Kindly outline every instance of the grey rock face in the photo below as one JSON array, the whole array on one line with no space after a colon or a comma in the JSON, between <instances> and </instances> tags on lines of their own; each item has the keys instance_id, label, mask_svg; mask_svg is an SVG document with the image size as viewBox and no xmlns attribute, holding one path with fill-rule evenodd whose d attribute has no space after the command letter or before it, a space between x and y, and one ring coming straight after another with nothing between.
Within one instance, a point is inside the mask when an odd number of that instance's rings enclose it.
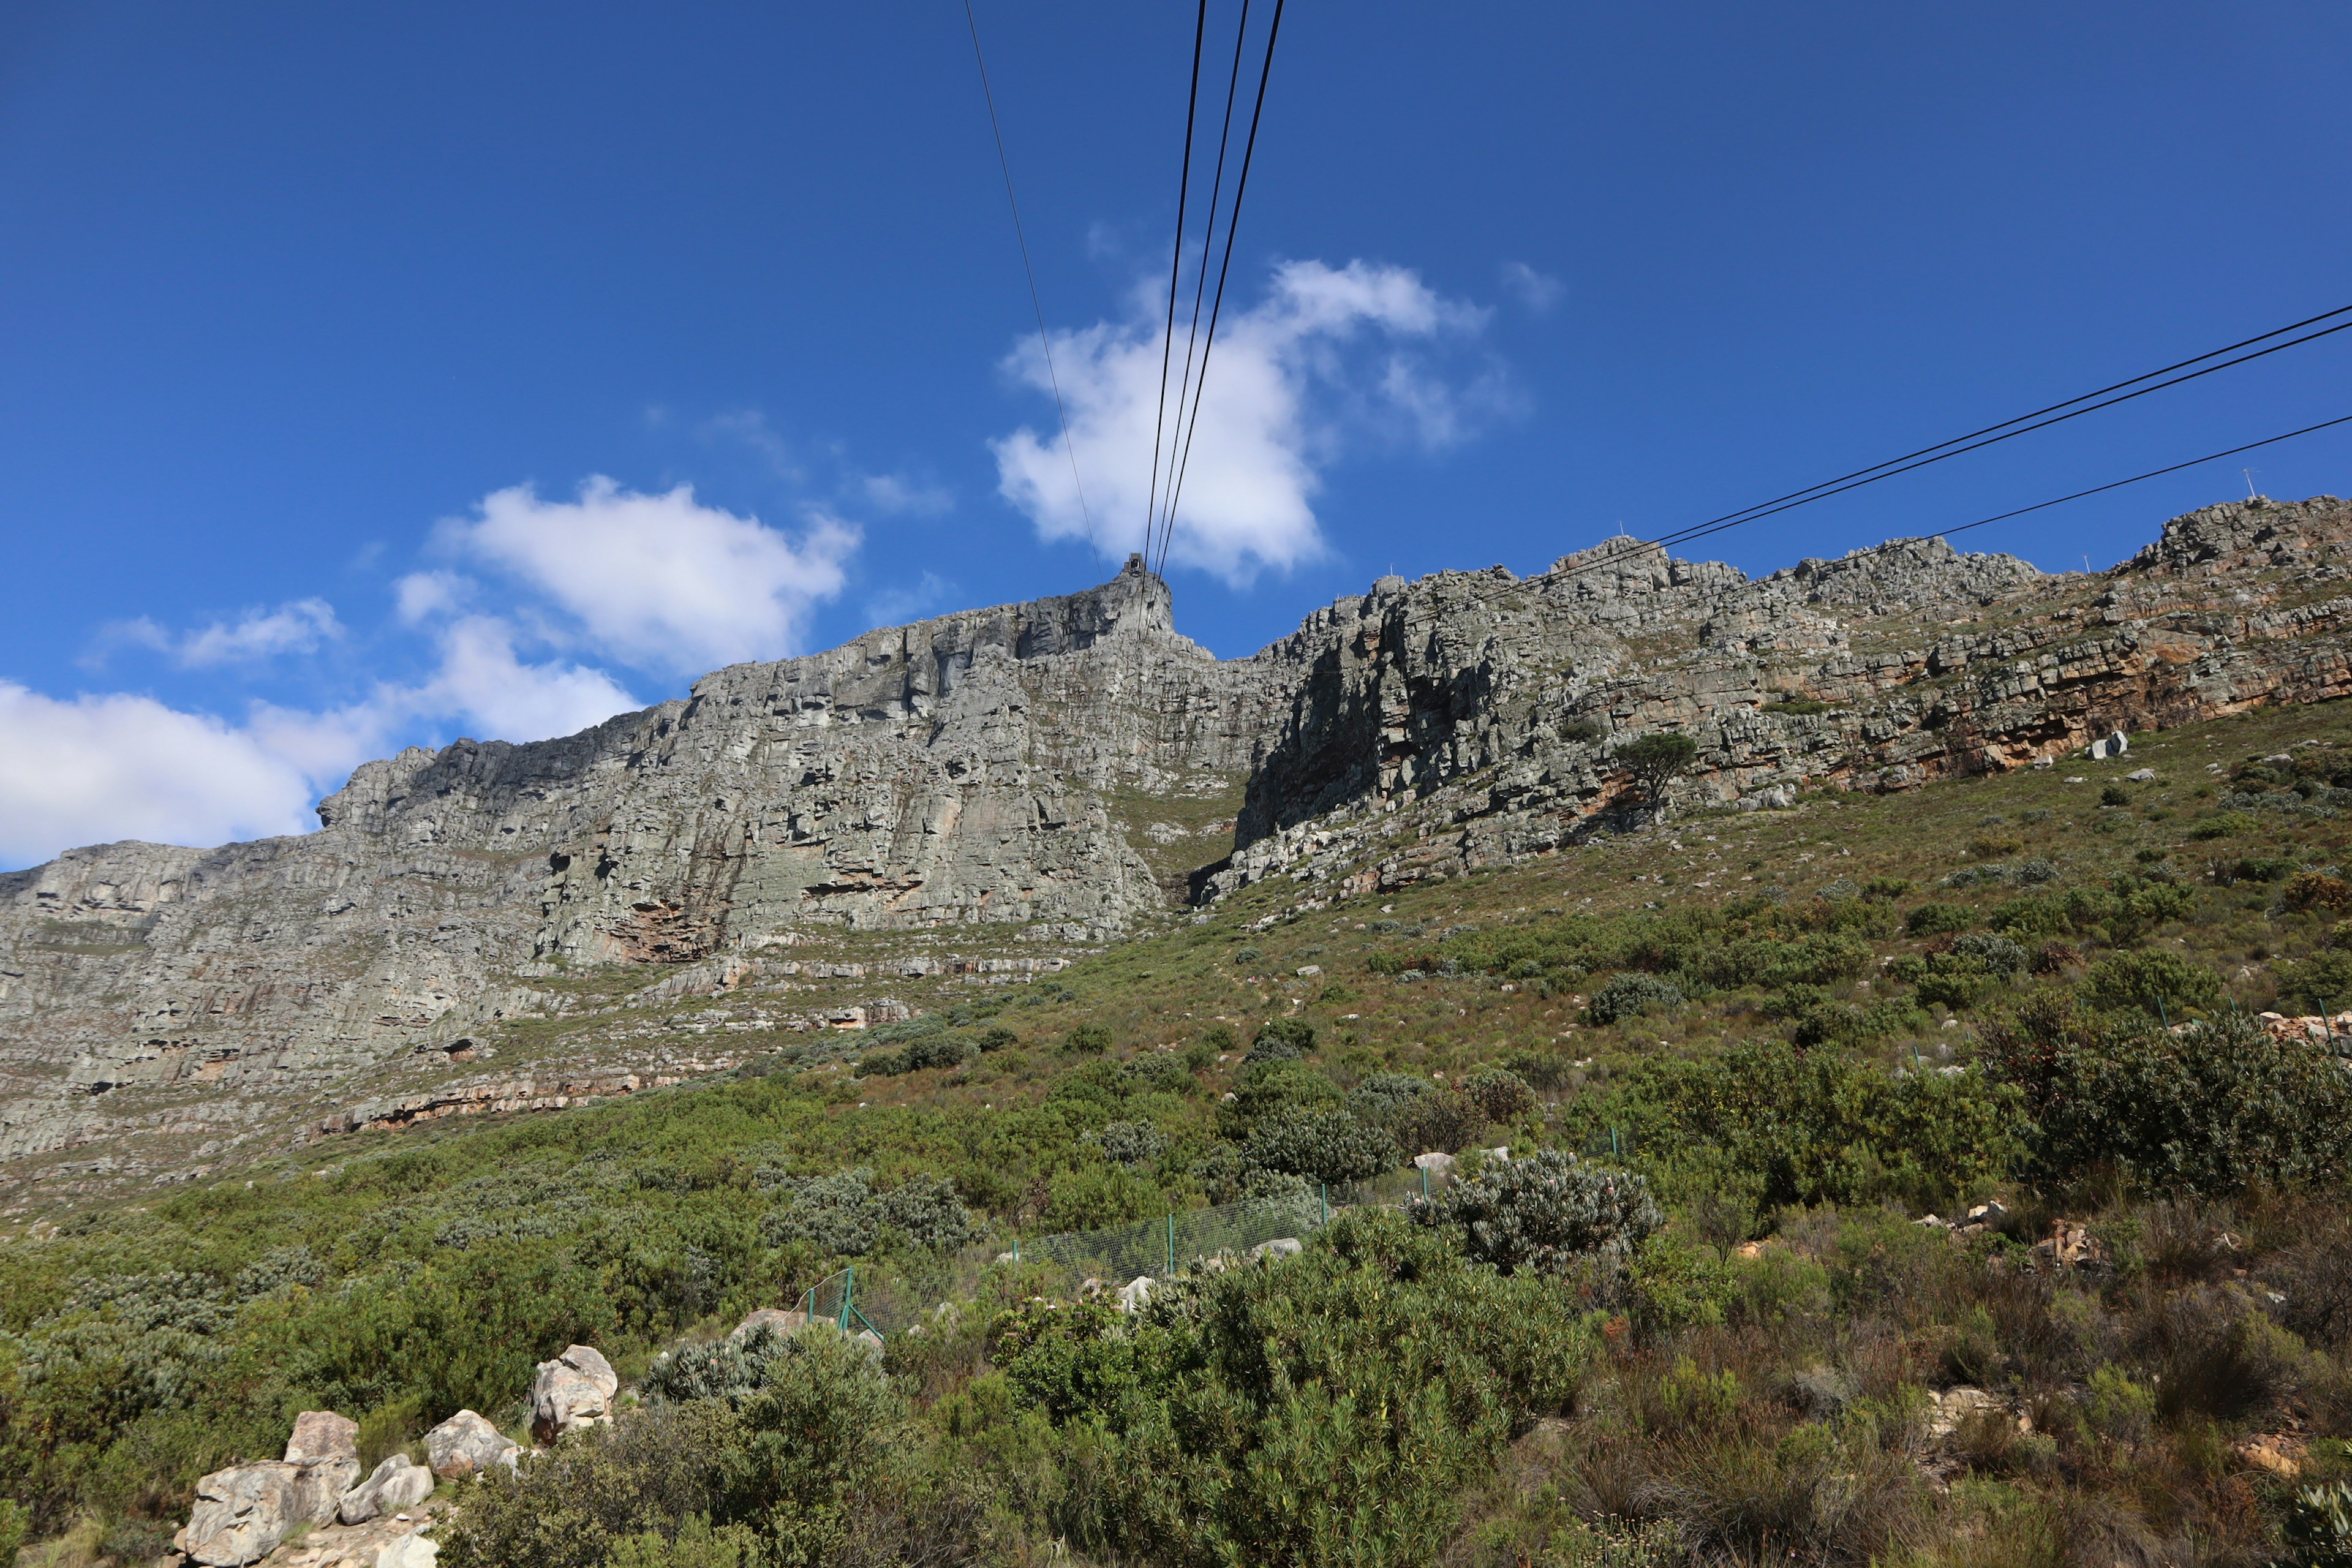
<instances>
[{"instance_id":1,"label":"grey rock face","mask_svg":"<svg viewBox=\"0 0 2352 1568\"><path fill-rule=\"evenodd\" d=\"M1805 788L1900 790L1938 776L2040 763L2115 733L2352 691L2352 507L2325 496L2303 503L2231 502L2171 521L2158 542L2109 573L2048 576L2011 556L1963 554L1940 539L1907 539L1757 578L1628 540L1610 541L1523 580L1502 568L1375 581L1253 657L1221 662L1175 631L1167 585L1135 563L1097 589L873 632L824 654L715 671L688 696L551 742L459 742L365 764L321 808L318 833L202 850L130 843L82 848L0 879L0 1160L47 1172L83 1144L145 1179L164 1132L215 1148L488 1110L554 1106L734 1064L728 1053L634 1057L635 1025L551 1068L420 1089L390 1068L494 1056L522 1021L562 1016L580 975L640 969L666 974L625 1006L757 984L772 994L869 969L774 955L824 932L904 937L871 974L1005 984L1052 972L1062 958L932 955L942 932L1095 944L1256 880L1287 876L1311 899L1344 896L1552 849L1645 809L1614 751L1641 733L1674 727L1699 742L1697 764L1668 790L1664 807L1790 805ZM806 1014L757 1026L821 1032L906 1016L897 996L830 994ZM1230 832L1183 811L1245 786Z\"/></svg>"},{"instance_id":2,"label":"grey rock face","mask_svg":"<svg viewBox=\"0 0 2352 1568\"><path fill-rule=\"evenodd\" d=\"M197 1483L190 1521L175 1538L175 1543L193 1562L212 1568L232 1568L258 1561L275 1550L302 1514L300 1467L278 1461L235 1468L204 1476Z\"/></svg>"}]
</instances>

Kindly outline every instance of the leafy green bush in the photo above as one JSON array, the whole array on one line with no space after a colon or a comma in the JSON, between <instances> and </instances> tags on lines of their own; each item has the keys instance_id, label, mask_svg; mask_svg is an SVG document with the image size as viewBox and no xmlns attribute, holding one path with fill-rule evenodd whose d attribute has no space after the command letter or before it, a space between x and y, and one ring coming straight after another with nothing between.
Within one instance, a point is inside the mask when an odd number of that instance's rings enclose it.
<instances>
[{"instance_id":1,"label":"leafy green bush","mask_svg":"<svg viewBox=\"0 0 2352 1568\"><path fill-rule=\"evenodd\" d=\"M2210 968L2182 955L2160 950L2108 953L2092 965L2082 985L2085 1000L2097 1008L2137 1008L2150 1015L2169 1017L2193 1008L2210 1008L2220 1000L2223 989L2221 977Z\"/></svg>"},{"instance_id":2,"label":"leafy green bush","mask_svg":"<svg viewBox=\"0 0 2352 1568\"><path fill-rule=\"evenodd\" d=\"M1055 1509L1056 1528L1088 1557L1197 1567L1247 1563L1400 1568L1439 1561L1468 1490L1491 1476L1515 1434L1540 1416L1567 1408L1594 1352L1596 1330L1546 1277L1507 1277L1462 1258L1438 1236L1382 1210L1342 1214L1301 1256L1276 1265L1233 1270L1156 1300L1139 1325L1103 1310L1032 1313L1034 1328L1000 1342L1000 1363L1022 1403L1047 1417L1088 1484L1067 1491Z\"/></svg>"},{"instance_id":3,"label":"leafy green bush","mask_svg":"<svg viewBox=\"0 0 2352 1568\"><path fill-rule=\"evenodd\" d=\"M1279 1120L1296 1111L1338 1108L1343 1097L1334 1084L1307 1063L1279 1061L1245 1068L1232 1090L1235 1098L1217 1108L1218 1130L1223 1136L1237 1142L1244 1142L1261 1123Z\"/></svg>"},{"instance_id":4,"label":"leafy green bush","mask_svg":"<svg viewBox=\"0 0 2352 1568\"><path fill-rule=\"evenodd\" d=\"M2309 1006L2333 1013L2352 1003L2352 952L2336 949L2322 952L2298 963L2282 966L2280 982L2283 996L2300 1000Z\"/></svg>"},{"instance_id":5,"label":"leafy green bush","mask_svg":"<svg viewBox=\"0 0 2352 1568\"><path fill-rule=\"evenodd\" d=\"M469 1488L439 1535L450 1568L598 1568L620 1561L675 1563L671 1543L681 1535L708 1546L714 1535L746 1563L869 1560L903 1525L894 1515L908 1500L907 1405L864 1344L818 1327L782 1340L769 1334L754 1358L679 1381L680 1391L712 1388L566 1438L548 1455L513 1472L494 1468L488 1480Z\"/></svg>"},{"instance_id":6,"label":"leafy green bush","mask_svg":"<svg viewBox=\"0 0 2352 1568\"><path fill-rule=\"evenodd\" d=\"M1906 934L1916 937L1937 935L1965 931L1975 923L1978 912L1964 906L1930 902L1914 908L1906 917L1904 928Z\"/></svg>"},{"instance_id":7,"label":"leafy green bush","mask_svg":"<svg viewBox=\"0 0 2352 1568\"><path fill-rule=\"evenodd\" d=\"M1065 1037L1064 1050L1072 1055L1101 1055L1109 1049L1114 1040L1107 1027L1095 1024L1081 1024L1073 1027Z\"/></svg>"},{"instance_id":8,"label":"leafy green bush","mask_svg":"<svg viewBox=\"0 0 2352 1568\"><path fill-rule=\"evenodd\" d=\"M1413 1200L1409 1212L1416 1223L1454 1232L1465 1255L1509 1273L1523 1271L1566 1275L1580 1258L1597 1255L1606 1265L1620 1266L1664 1220L1643 1177L1619 1168L1585 1163L1557 1150L1543 1150L1530 1157L1492 1164L1434 1198Z\"/></svg>"},{"instance_id":9,"label":"leafy green bush","mask_svg":"<svg viewBox=\"0 0 2352 1568\"><path fill-rule=\"evenodd\" d=\"M1347 1095L1347 1108L1360 1119L1374 1125L1390 1126L1394 1116L1412 1102L1441 1091L1435 1084L1415 1074L1387 1072L1372 1074Z\"/></svg>"},{"instance_id":10,"label":"leafy green bush","mask_svg":"<svg viewBox=\"0 0 2352 1568\"><path fill-rule=\"evenodd\" d=\"M1244 1147L1244 1163L1254 1172L1295 1175L1318 1183L1337 1184L1361 1179L1395 1167L1402 1161L1396 1140L1387 1130L1362 1122L1343 1110L1297 1112L1257 1127Z\"/></svg>"},{"instance_id":11,"label":"leafy green bush","mask_svg":"<svg viewBox=\"0 0 2352 1568\"><path fill-rule=\"evenodd\" d=\"M1510 1124L1531 1113L1536 1108L1536 1098L1525 1079L1516 1073L1504 1068L1488 1068L1471 1074L1460 1082L1457 1091L1487 1122Z\"/></svg>"},{"instance_id":12,"label":"leafy green bush","mask_svg":"<svg viewBox=\"0 0 2352 1568\"><path fill-rule=\"evenodd\" d=\"M865 1076L894 1076L933 1068L950 1068L962 1066L979 1054L980 1047L971 1040L945 1033L914 1039L898 1050L867 1054L858 1064L858 1071Z\"/></svg>"},{"instance_id":13,"label":"leafy green bush","mask_svg":"<svg viewBox=\"0 0 2352 1568\"><path fill-rule=\"evenodd\" d=\"M762 1221L762 1233L772 1246L802 1241L826 1256L860 1257L870 1253L888 1235L916 1247L938 1248L960 1246L976 1233L972 1218L959 1198L953 1183L935 1175L917 1173L888 1192L875 1193L870 1171L856 1169L821 1177L781 1180L775 1186L786 1205L772 1212Z\"/></svg>"},{"instance_id":14,"label":"leafy green bush","mask_svg":"<svg viewBox=\"0 0 2352 1568\"><path fill-rule=\"evenodd\" d=\"M2199 821L2189 829L2188 837L2194 840L2210 840L2225 837L2254 833L2262 825L2252 814L2238 810L2222 810Z\"/></svg>"},{"instance_id":15,"label":"leafy green bush","mask_svg":"<svg viewBox=\"0 0 2352 1568\"><path fill-rule=\"evenodd\" d=\"M1673 983L1653 974L1633 971L1614 974L1591 995L1587 1009L1590 1021L1596 1025L1606 1025L1644 1015L1654 1008L1680 1006L1685 1001L1684 992Z\"/></svg>"},{"instance_id":16,"label":"leafy green bush","mask_svg":"<svg viewBox=\"0 0 2352 1568\"><path fill-rule=\"evenodd\" d=\"M1973 962L1989 973L2006 978L2014 976L2024 970L2030 958L2023 948L2007 937L1987 932L1972 932L1960 935L1954 940L1950 951L1954 956Z\"/></svg>"},{"instance_id":17,"label":"leafy green bush","mask_svg":"<svg viewBox=\"0 0 2352 1568\"><path fill-rule=\"evenodd\" d=\"M1599 721L1589 718L1580 718L1567 721L1559 725L1557 731L1561 742L1573 744L1589 743L1603 739L1607 733L1606 727Z\"/></svg>"},{"instance_id":18,"label":"leafy green bush","mask_svg":"<svg viewBox=\"0 0 2352 1568\"><path fill-rule=\"evenodd\" d=\"M1648 1168L1675 1189L1719 1185L1727 1173L1760 1183L1759 1204L1768 1208L1796 1203L1870 1204L1892 1198L1927 1207L1948 1207L1958 1195L2006 1174L2025 1151L2018 1131L2022 1101L2016 1091L1977 1072L1895 1076L1874 1064L1770 1041L1738 1043L1706 1059L1641 1061L1604 1091L1577 1100L1570 1132L1618 1127L1632 1133Z\"/></svg>"},{"instance_id":19,"label":"leafy green bush","mask_svg":"<svg viewBox=\"0 0 2352 1568\"><path fill-rule=\"evenodd\" d=\"M2147 1020L2097 1014L2054 994L2042 994L1986 1027L1990 1070L2020 1090L2034 1115L2032 1158L2043 1173L2063 1178L2110 1167L2154 1191L2225 1194L2254 1184L2283 1185L2335 1179L2352 1167L2352 1076L2314 1044L2274 1037L2257 1020L2230 1014L2173 1033Z\"/></svg>"},{"instance_id":20,"label":"leafy green bush","mask_svg":"<svg viewBox=\"0 0 2352 1568\"><path fill-rule=\"evenodd\" d=\"M1116 1163L1131 1167L1153 1163L1166 1152L1170 1139L1155 1124L1146 1121L1123 1121L1108 1124L1095 1136L1106 1158Z\"/></svg>"},{"instance_id":21,"label":"leafy green bush","mask_svg":"<svg viewBox=\"0 0 2352 1568\"><path fill-rule=\"evenodd\" d=\"M2282 1534L2299 1568L2352 1568L2352 1483L2339 1480L2330 1485L2305 1487L2295 1492Z\"/></svg>"},{"instance_id":22,"label":"leafy green bush","mask_svg":"<svg viewBox=\"0 0 2352 1568\"><path fill-rule=\"evenodd\" d=\"M1259 1030L1244 1060L1245 1064L1300 1059L1312 1051L1316 1037L1315 1026L1302 1018L1280 1017L1268 1020Z\"/></svg>"}]
</instances>

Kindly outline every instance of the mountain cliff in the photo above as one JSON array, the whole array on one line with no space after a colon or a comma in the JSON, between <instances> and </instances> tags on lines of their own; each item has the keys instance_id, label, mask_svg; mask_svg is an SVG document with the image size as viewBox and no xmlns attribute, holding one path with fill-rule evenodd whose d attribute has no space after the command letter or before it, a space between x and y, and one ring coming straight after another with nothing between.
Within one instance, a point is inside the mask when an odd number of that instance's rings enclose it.
<instances>
[{"instance_id":1,"label":"mountain cliff","mask_svg":"<svg viewBox=\"0 0 2352 1568\"><path fill-rule=\"evenodd\" d=\"M824 654L718 670L676 700L544 743L461 742L366 764L320 806L317 833L205 850L123 842L0 877L0 1155L16 1194L172 1179L256 1144L470 1110L566 1102L728 1065L769 1037L876 1022L952 998L957 988L1051 974L1067 952L1111 942L1258 880L1286 875L1312 902L1557 850L1625 818L1634 792L1614 752L1633 736L1672 727L1699 744L1668 809L1783 805L1799 788L1899 790L1937 776L2045 763L2100 735L2348 692L2352 507L2328 497L2217 505L2168 522L2159 540L2109 573L2045 575L2021 561L1911 539L1758 578L1618 540L1521 580L1503 569L1380 580L1253 657L1222 662L1176 631L1168 587L1136 562L1096 590L876 631Z\"/></svg>"}]
</instances>

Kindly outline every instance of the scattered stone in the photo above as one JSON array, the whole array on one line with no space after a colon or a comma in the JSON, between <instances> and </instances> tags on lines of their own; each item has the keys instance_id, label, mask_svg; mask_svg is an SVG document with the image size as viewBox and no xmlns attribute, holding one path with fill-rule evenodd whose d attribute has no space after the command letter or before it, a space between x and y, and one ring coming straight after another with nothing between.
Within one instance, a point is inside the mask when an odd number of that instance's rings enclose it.
<instances>
[{"instance_id":1,"label":"scattered stone","mask_svg":"<svg viewBox=\"0 0 2352 1568\"><path fill-rule=\"evenodd\" d=\"M1303 1244L1299 1239L1292 1237L1281 1237L1269 1240L1250 1248L1250 1256L1255 1258L1267 1260L1296 1256L1303 1252Z\"/></svg>"},{"instance_id":2,"label":"scattered stone","mask_svg":"<svg viewBox=\"0 0 2352 1568\"><path fill-rule=\"evenodd\" d=\"M1936 1407L1929 1419L1929 1436L1939 1440L1950 1436L1971 1418L1987 1415L2006 1415L2005 1407L1998 1398L1980 1387L1963 1385L1939 1391L1930 1391Z\"/></svg>"},{"instance_id":3,"label":"scattered stone","mask_svg":"<svg viewBox=\"0 0 2352 1568\"><path fill-rule=\"evenodd\" d=\"M267 1462L215 1471L198 1479L190 1521L173 1538L173 1544L194 1563L209 1568L238 1568L266 1557L280 1544L294 1524L307 1517L301 1466L279 1462Z\"/></svg>"},{"instance_id":4,"label":"scattered stone","mask_svg":"<svg viewBox=\"0 0 2352 1568\"><path fill-rule=\"evenodd\" d=\"M1432 1151L1413 1156L1412 1164L1433 1177L1451 1175L1457 1163L1456 1157L1450 1153Z\"/></svg>"},{"instance_id":5,"label":"scattered stone","mask_svg":"<svg viewBox=\"0 0 2352 1568\"><path fill-rule=\"evenodd\" d=\"M464 1409L429 1431L425 1438L429 1468L434 1475L444 1479L463 1479L486 1473L492 1465L502 1464L513 1468L521 1446L503 1436L488 1420L471 1409Z\"/></svg>"},{"instance_id":6,"label":"scattered stone","mask_svg":"<svg viewBox=\"0 0 2352 1568\"><path fill-rule=\"evenodd\" d=\"M2143 767L2126 773L2126 778L2127 782L2152 783L2156 781L2157 776L2153 769Z\"/></svg>"},{"instance_id":7,"label":"scattered stone","mask_svg":"<svg viewBox=\"0 0 2352 1568\"><path fill-rule=\"evenodd\" d=\"M532 1435L541 1445L551 1445L565 1433L608 1421L619 1382L608 1361L593 1348L574 1344L551 1362L539 1363L532 1396Z\"/></svg>"},{"instance_id":8,"label":"scattered stone","mask_svg":"<svg viewBox=\"0 0 2352 1568\"><path fill-rule=\"evenodd\" d=\"M2035 1244L2029 1253L2029 1263L2032 1267L2067 1268L2105 1266L2110 1259L2105 1244L2092 1235L2085 1225L2062 1218L2053 1222L2053 1236Z\"/></svg>"},{"instance_id":9,"label":"scattered stone","mask_svg":"<svg viewBox=\"0 0 2352 1568\"><path fill-rule=\"evenodd\" d=\"M2292 1434L2271 1433L2252 1435L2235 1445L2235 1451L2244 1462L2290 1481L2297 1479L2303 1470L2307 1447L2304 1439Z\"/></svg>"},{"instance_id":10,"label":"scattered stone","mask_svg":"<svg viewBox=\"0 0 2352 1568\"><path fill-rule=\"evenodd\" d=\"M306 1411L298 1415L283 1457L287 1462L306 1465L333 1460L349 1460L356 1467L358 1461L357 1438L358 1423L331 1411Z\"/></svg>"},{"instance_id":11,"label":"scattered stone","mask_svg":"<svg viewBox=\"0 0 2352 1568\"><path fill-rule=\"evenodd\" d=\"M1157 1282L1151 1276L1139 1276L1116 1292L1118 1310L1123 1313L1139 1312L1146 1306Z\"/></svg>"}]
</instances>

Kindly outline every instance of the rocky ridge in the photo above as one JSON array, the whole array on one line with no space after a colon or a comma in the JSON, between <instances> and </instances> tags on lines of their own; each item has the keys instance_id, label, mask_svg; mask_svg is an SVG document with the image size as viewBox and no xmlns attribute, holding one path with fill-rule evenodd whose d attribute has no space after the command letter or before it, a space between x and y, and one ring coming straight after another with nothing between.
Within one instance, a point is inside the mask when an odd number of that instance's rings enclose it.
<instances>
[{"instance_id":1,"label":"rocky ridge","mask_svg":"<svg viewBox=\"0 0 2352 1568\"><path fill-rule=\"evenodd\" d=\"M1136 563L1096 590L876 631L822 655L718 670L675 700L551 742L461 742L367 764L320 806L318 833L209 849L110 844L0 878L0 1157L16 1197L150 1183L327 1132L629 1092L728 1066L775 1034L859 1029L982 985L1036 980L1081 952L1260 880L1286 876L1311 904L1560 849L1624 819L1634 797L1618 747L1668 727L1697 740L1698 763L1669 793L1669 810L1784 804L1801 788L1904 789L1934 777L2046 763L2094 737L2351 691L2352 506L2327 497L2204 508L2111 572L2045 575L2020 560L1910 539L1760 577L1614 540L1522 580L1503 569L1380 580L1253 657L1222 662L1176 631L1167 586Z\"/></svg>"}]
</instances>

